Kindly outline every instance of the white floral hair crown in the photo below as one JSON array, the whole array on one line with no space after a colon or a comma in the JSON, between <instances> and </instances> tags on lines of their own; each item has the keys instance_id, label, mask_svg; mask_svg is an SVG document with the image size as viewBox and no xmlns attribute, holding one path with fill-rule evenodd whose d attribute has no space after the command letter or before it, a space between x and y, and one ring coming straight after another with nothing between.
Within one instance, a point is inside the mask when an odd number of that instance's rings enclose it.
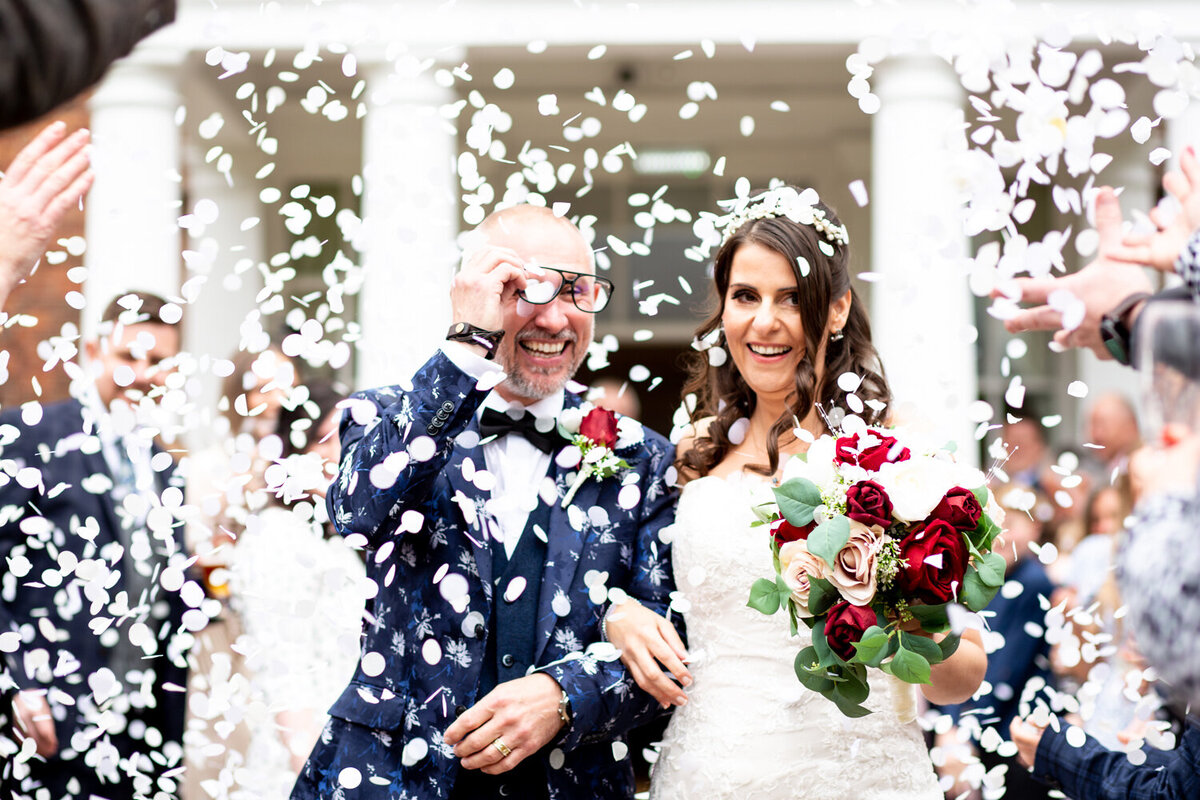
<instances>
[{"instance_id":1,"label":"white floral hair crown","mask_svg":"<svg viewBox=\"0 0 1200 800\"><path fill-rule=\"evenodd\" d=\"M798 224L810 225L826 240L818 243L822 251L828 258L834 255L833 245L845 246L850 242L845 225L834 225L819 205L819 195L812 187L801 190L773 181L769 190L750 197L749 180L740 177L735 187L737 197L717 203L729 211L722 215L702 211L692 229L701 241L699 245L688 250L687 255L694 260L706 261L714 249L719 249L748 221L773 217L785 217Z\"/></svg>"}]
</instances>

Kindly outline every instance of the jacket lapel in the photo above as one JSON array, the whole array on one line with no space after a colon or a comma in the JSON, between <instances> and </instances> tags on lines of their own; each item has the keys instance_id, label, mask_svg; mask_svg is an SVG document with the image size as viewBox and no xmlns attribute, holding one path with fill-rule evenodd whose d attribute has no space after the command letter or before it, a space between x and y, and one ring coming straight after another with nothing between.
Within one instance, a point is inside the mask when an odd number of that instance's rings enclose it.
<instances>
[{"instance_id":1,"label":"jacket lapel","mask_svg":"<svg viewBox=\"0 0 1200 800\"><path fill-rule=\"evenodd\" d=\"M120 517L117 512L115 498L111 487L97 497L97 505L101 508L102 517L96 520L99 526L100 533L98 537L110 542L119 541ZM104 455L103 446L97 450L88 454L81 449L75 451L79 458L79 472L77 483L92 475L103 475L108 477L111 482L115 482L115 477ZM71 422L71 432L84 432L100 438L100 432L89 426L85 431L84 406L77 400L73 400L71 408L74 415Z\"/></svg>"},{"instance_id":2,"label":"jacket lapel","mask_svg":"<svg viewBox=\"0 0 1200 800\"><path fill-rule=\"evenodd\" d=\"M451 488L449 500L457 506L467 524L462 533L470 542L481 581L488 588L487 593L491 597L492 569L491 544L494 540L490 532L495 523L491 518L483 515L475 501L481 494L479 489L462 475L464 463L470 459L476 471L486 470L486 463L482 446L464 447L456 444L443 472ZM478 420L473 417L463 432L478 433Z\"/></svg>"}]
</instances>

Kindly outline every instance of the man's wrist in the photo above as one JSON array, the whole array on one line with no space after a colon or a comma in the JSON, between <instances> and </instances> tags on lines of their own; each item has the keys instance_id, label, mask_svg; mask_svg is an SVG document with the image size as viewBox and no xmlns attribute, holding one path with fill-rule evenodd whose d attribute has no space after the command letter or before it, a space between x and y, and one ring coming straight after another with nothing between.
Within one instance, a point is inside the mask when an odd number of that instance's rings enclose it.
<instances>
[{"instance_id":1,"label":"man's wrist","mask_svg":"<svg viewBox=\"0 0 1200 800\"><path fill-rule=\"evenodd\" d=\"M505 334L504 329L488 330L466 322L459 321L451 325L446 336L447 341L463 343L488 360L493 359L501 341Z\"/></svg>"}]
</instances>

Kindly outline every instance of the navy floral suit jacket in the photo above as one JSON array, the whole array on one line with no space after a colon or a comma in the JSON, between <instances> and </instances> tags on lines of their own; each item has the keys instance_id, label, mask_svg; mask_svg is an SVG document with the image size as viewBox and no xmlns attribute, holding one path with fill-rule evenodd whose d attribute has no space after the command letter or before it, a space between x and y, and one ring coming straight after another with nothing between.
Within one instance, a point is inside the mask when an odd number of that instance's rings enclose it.
<instances>
[{"instance_id":1,"label":"navy floral suit jacket","mask_svg":"<svg viewBox=\"0 0 1200 800\"><path fill-rule=\"evenodd\" d=\"M351 683L329 712L332 717L297 784L292 798L447 798L460 767L442 735L460 710L473 704L483 662L492 597L491 560L484 504L491 495L472 484L473 473L486 470L482 446L458 446L455 438L478 429L475 414L487 392L439 351L414 376L411 388L390 387L357 394L360 406L345 413L341 429L343 453L340 473L326 500L340 534L366 538L368 570L379 591L367 606L361 659ZM558 498L551 513L545 569L538 599L536 668L554 677L570 697L573 722L539 753L551 798L627 798L633 795L632 768L621 735L660 713L653 699L636 687L609 645L601 644L600 623L606 607L594 586L620 587L662 613L673 590L668 546L658 534L674 520L672 446L648 429L643 442L617 451L630 466L623 474L600 482L589 477L566 510L560 506L574 472L551 463ZM616 502L619 490L636 483L641 501L626 510ZM466 597L449 589L466 579ZM578 406L579 399L568 392L566 406Z\"/></svg>"}]
</instances>

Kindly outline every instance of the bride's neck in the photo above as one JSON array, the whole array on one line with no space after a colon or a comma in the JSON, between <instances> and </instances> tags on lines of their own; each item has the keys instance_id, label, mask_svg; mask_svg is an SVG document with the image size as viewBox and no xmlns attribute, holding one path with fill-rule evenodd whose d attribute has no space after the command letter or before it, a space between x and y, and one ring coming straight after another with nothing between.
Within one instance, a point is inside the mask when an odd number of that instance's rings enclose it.
<instances>
[{"instance_id":1,"label":"bride's neck","mask_svg":"<svg viewBox=\"0 0 1200 800\"><path fill-rule=\"evenodd\" d=\"M751 415L746 437L738 450L759 452L765 456L770 430L777 420L789 412L787 403L760 403ZM799 440L790 428L780 436L779 445L781 455L801 452L807 449L807 443ZM815 438L825 433L824 424L814 406L800 423L800 427L809 432Z\"/></svg>"}]
</instances>

